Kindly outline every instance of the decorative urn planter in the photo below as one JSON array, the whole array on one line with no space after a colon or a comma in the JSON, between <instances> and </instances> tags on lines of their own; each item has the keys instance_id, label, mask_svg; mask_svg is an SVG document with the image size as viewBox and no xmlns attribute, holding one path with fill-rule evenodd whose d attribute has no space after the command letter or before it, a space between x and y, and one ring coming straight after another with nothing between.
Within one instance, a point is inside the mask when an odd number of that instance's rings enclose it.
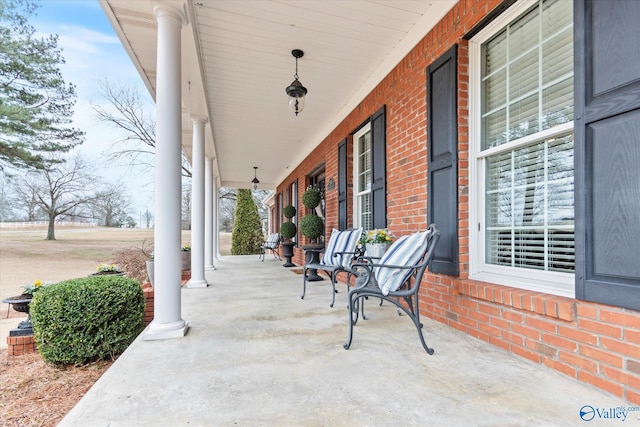
<instances>
[{"instance_id":1,"label":"decorative urn planter","mask_svg":"<svg viewBox=\"0 0 640 427\"><path fill-rule=\"evenodd\" d=\"M320 254L324 248L324 244L311 244L302 246L302 248L305 252L305 264L318 264L320 261ZM308 269L307 281L318 281L325 280L317 273L317 269Z\"/></svg>"},{"instance_id":2,"label":"decorative urn planter","mask_svg":"<svg viewBox=\"0 0 640 427\"><path fill-rule=\"evenodd\" d=\"M295 267L295 265L291 260L291 259L294 255L294 249L295 243L293 242L282 242L281 245L283 249L283 257L285 257L286 261L283 265L285 267Z\"/></svg>"},{"instance_id":3,"label":"decorative urn planter","mask_svg":"<svg viewBox=\"0 0 640 427\"><path fill-rule=\"evenodd\" d=\"M118 265L114 264L102 263L97 267L97 271L88 275L89 277L96 276L124 276L125 272L120 269Z\"/></svg>"},{"instance_id":4,"label":"decorative urn planter","mask_svg":"<svg viewBox=\"0 0 640 427\"><path fill-rule=\"evenodd\" d=\"M27 314L27 319L26 319L18 324L17 329L19 333L15 335L29 335L33 333L32 325L30 319L30 305L32 298L32 294L21 294L23 295L15 296L3 299L2 302L11 305L15 311Z\"/></svg>"},{"instance_id":5,"label":"decorative urn planter","mask_svg":"<svg viewBox=\"0 0 640 427\"><path fill-rule=\"evenodd\" d=\"M124 276L126 272L116 271L112 272L100 272L92 273L88 275L89 277L94 276Z\"/></svg>"}]
</instances>

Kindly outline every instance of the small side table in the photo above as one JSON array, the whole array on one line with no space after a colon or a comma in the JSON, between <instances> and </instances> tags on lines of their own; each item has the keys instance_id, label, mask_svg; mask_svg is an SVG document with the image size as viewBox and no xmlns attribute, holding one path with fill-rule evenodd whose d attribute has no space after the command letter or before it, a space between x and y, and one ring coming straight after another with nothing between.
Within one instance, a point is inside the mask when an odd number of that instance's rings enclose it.
<instances>
[{"instance_id":1,"label":"small side table","mask_svg":"<svg viewBox=\"0 0 640 427\"><path fill-rule=\"evenodd\" d=\"M306 245L302 247L305 252L305 264L318 264L320 261L320 253L324 250L324 245L310 244L312 245ZM306 281L321 281L325 279L317 274L317 269L309 269Z\"/></svg>"}]
</instances>

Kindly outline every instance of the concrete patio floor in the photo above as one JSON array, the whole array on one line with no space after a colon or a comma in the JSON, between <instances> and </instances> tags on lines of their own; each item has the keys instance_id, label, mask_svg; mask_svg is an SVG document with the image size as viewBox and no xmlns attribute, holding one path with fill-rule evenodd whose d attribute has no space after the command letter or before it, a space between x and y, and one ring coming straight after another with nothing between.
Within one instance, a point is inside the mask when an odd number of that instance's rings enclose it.
<instances>
[{"instance_id":1,"label":"concrete patio floor","mask_svg":"<svg viewBox=\"0 0 640 427\"><path fill-rule=\"evenodd\" d=\"M604 392L516 356L429 319L423 319L426 341L437 352L431 357L422 349L412 322L405 316L399 316L389 303L380 308L374 300L367 304L368 321L358 321L350 351L342 348L347 335L346 286L340 285L334 309L329 307L331 297L329 280L311 283L304 301L300 299L303 278L269 256L261 263L256 256L222 257L215 271L207 272L209 288L182 290L182 314L191 327L185 338L146 342L140 336L91 389L59 425L64 426L474 426L545 426L618 425L622 419L581 420L580 411L586 405L598 409L635 406ZM640 425L640 412L628 412L624 425Z\"/></svg>"}]
</instances>

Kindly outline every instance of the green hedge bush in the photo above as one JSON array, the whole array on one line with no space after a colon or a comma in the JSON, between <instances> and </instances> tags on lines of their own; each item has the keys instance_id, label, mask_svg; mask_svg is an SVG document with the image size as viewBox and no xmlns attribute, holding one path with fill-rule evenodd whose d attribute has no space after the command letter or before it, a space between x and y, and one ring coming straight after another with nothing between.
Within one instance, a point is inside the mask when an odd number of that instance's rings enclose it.
<instances>
[{"instance_id":1,"label":"green hedge bush","mask_svg":"<svg viewBox=\"0 0 640 427\"><path fill-rule=\"evenodd\" d=\"M34 294L30 307L31 318L38 350L45 361L55 365L78 365L101 359L109 360L122 353L134 340L142 330L145 303L142 289L137 281L125 277L111 276L94 276L63 281L47 287Z\"/></svg>"}]
</instances>

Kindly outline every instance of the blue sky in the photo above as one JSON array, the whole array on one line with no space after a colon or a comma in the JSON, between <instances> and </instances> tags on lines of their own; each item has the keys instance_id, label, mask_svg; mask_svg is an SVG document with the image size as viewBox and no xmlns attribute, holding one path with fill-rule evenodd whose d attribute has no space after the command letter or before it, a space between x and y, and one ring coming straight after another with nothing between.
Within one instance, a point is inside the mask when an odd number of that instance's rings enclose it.
<instances>
[{"instance_id":1,"label":"blue sky","mask_svg":"<svg viewBox=\"0 0 640 427\"><path fill-rule=\"evenodd\" d=\"M104 164L111 143L121 135L113 128L97 122L92 105L100 102L99 81L106 79L114 86L119 85L135 87L147 98L149 110L153 118L153 103L136 70L97 0L40 0L36 15L30 18L30 22L40 34L59 34L59 44L66 62L61 68L65 81L75 84L77 97L74 119L74 125L86 132L86 141L78 150L98 164ZM139 220L138 215L147 208L153 212L153 171L132 171L124 165L111 165L101 174L110 182L125 182L133 202L131 213L135 220Z\"/></svg>"}]
</instances>

